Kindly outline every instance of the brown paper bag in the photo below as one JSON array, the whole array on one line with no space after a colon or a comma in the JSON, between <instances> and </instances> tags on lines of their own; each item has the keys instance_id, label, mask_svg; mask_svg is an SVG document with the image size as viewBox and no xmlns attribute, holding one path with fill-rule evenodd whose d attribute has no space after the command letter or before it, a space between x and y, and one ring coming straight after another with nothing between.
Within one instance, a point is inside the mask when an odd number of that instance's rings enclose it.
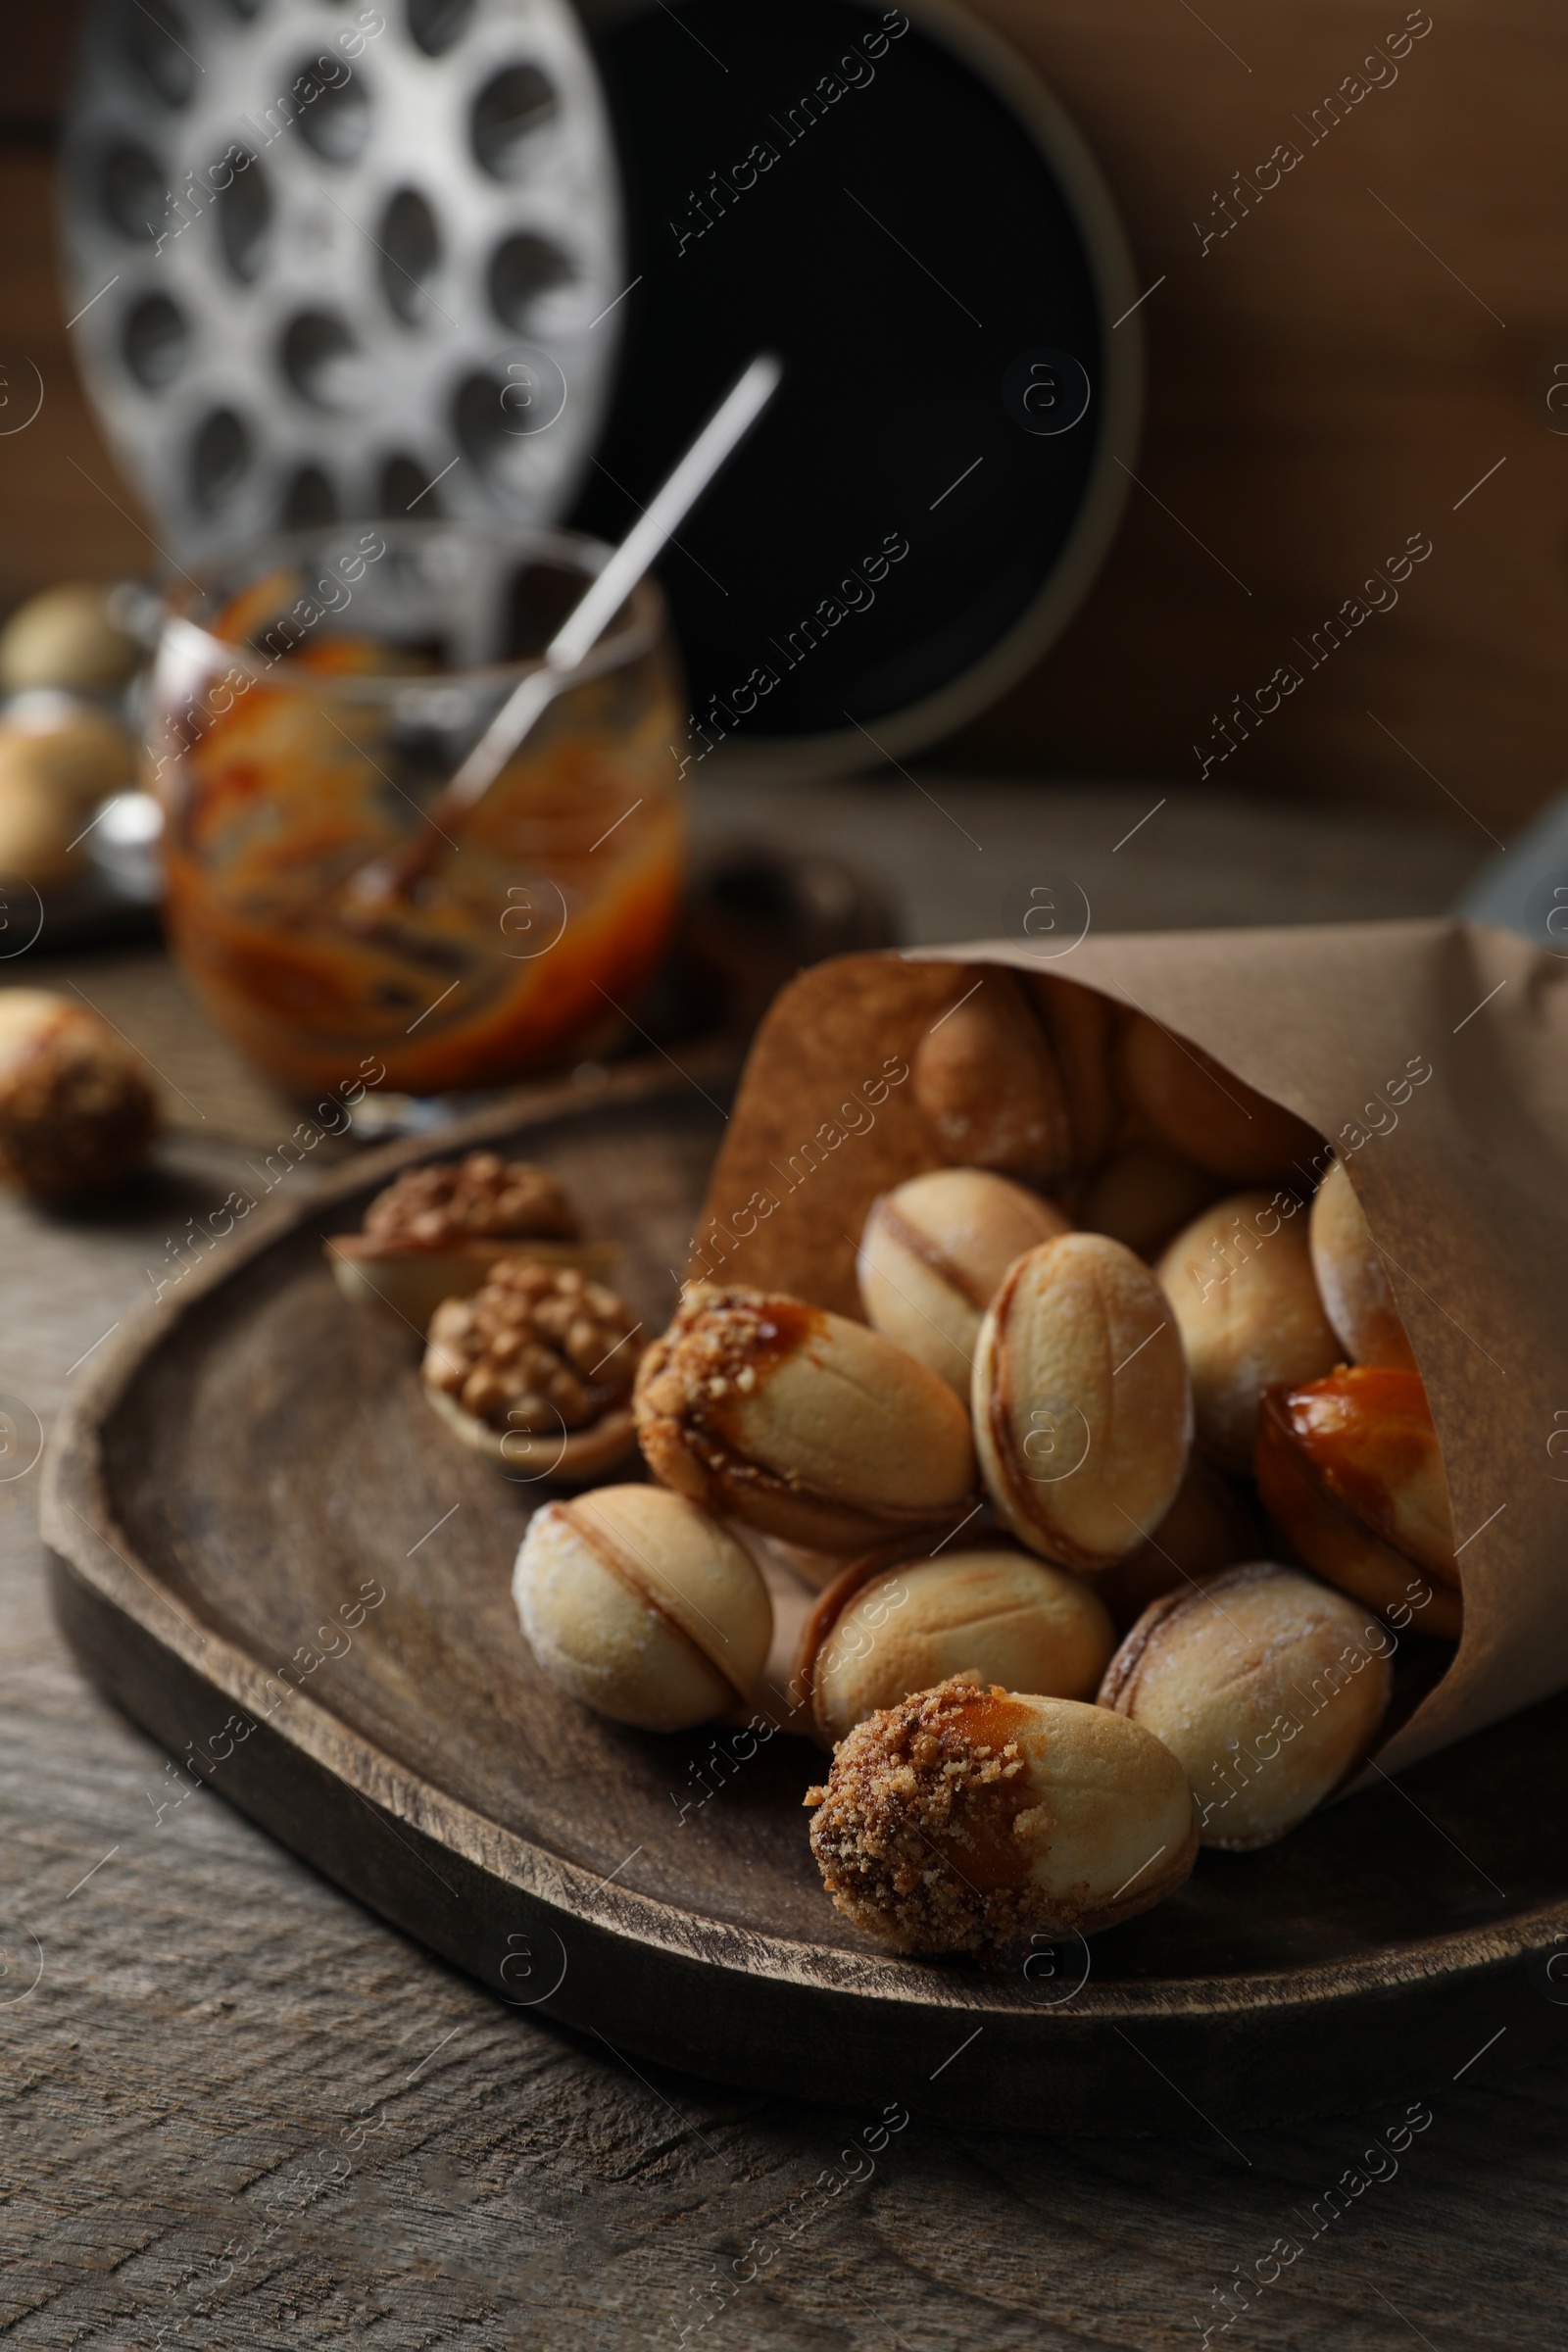
<instances>
[{"instance_id":1,"label":"brown paper bag","mask_svg":"<svg viewBox=\"0 0 1568 2352\"><path fill-rule=\"evenodd\" d=\"M844 1314L860 1314L853 1265L863 1218L879 1191L944 1162L929 1145L907 1079L919 1040L976 978L952 967L997 963L1075 981L1148 1013L1316 1127L1344 1158L1383 1251L1426 1384L1450 1486L1464 1599L1464 1636L1449 1668L1379 1758L1400 1767L1568 1684L1568 963L1508 932L1435 921L1104 937L1054 956L1030 939L836 960L806 972L776 1001L753 1048L693 1248L692 1275L788 1291Z\"/></svg>"}]
</instances>

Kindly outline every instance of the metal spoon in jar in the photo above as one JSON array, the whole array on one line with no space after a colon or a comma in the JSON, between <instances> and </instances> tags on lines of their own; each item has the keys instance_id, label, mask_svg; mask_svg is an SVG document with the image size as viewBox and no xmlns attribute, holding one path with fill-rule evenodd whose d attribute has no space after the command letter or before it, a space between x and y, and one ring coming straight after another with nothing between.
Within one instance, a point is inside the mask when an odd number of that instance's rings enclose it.
<instances>
[{"instance_id":1,"label":"metal spoon in jar","mask_svg":"<svg viewBox=\"0 0 1568 2352\"><path fill-rule=\"evenodd\" d=\"M765 408L782 378L782 362L768 353L755 358L546 647L539 665L520 681L426 811L430 821L414 840L350 876L345 892L366 909L399 898L435 863L444 843L442 828L470 814L576 666L582 662L701 496Z\"/></svg>"}]
</instances>

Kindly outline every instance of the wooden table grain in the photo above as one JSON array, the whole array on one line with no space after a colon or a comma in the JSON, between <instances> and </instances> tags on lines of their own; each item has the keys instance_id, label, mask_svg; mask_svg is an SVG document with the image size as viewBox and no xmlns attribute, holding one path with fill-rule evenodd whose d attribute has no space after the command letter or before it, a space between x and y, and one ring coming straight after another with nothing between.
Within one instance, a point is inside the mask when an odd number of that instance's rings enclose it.
<instances>
[{"instance_id":1,"label":"wooden table grain","mask_svg":"<svg viewBox=\"0 0 1568 2352\"><path fill-rule=\"evenodd\" d=\"M83 1684L49 1618L29 1452L90 1352L132 1308L186 1217L223 1198L270 1114L264 1090L248 1095L166 972L132 957L110 1005L190 1100L150 1182L111 1217L49 1218L0 1203L0 1384L11 1429L0 1484L0 2337L25 2347L373 2347L375 2352L702 2346L702 2352L932 2352L1222 2345L1358 2352L1559 2344L1568 2153L1568 2068L1510 2071L1506 2041L1485 2052L1433 2048L1424 2126L1395 2154L1382 2111L1224 2137L1197 2110L1181 2138L1143 2141L992 2132L981 2099L962 2130L921 2122L921 2083L889 2078L885 2099L912 2116L852 2187L824 2186L871 2161L840 2154L874 2119L839 2109L808 2047L798 2052L801 2105L763 2101L666 2074L495 2001L329 1887L205 1789L157 1821L168 1760ZM1447 903L1473 859L1465 839L1175 800L1124 850L1112 847L1159 793L974 791L942 777L936 814L858 791L704 807L705 831L802 832L879 861L915 936L998 929L1041 863L1077 873L1106 926L1428 912ZM68 967L91 991L91 958Z\"/></svg>"}]
</instances>

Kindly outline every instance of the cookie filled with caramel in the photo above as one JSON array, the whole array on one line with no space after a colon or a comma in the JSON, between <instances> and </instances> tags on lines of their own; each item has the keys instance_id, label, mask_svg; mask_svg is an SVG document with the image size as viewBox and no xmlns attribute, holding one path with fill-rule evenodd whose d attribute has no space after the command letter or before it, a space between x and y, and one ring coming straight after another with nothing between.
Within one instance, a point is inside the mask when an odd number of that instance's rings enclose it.
<instances>
[{"instance_id":1,"label":"cookie filled with caramel","mask_svg":"<svg viewBox=\"0 0 1568 2352\"><path fill-rule=\"evenodd\" d=\"M722 1517L733 1517L764 1534L828 1552L855 1553L912 1528L956 1522L969 1506L976 1471L968 1415L947 1381L879 1334L795 1298L730 1286L703 1285L690 1289L666 1333L648 1350L637 1381L636 1409L639 1442L654 1477Z\"/></svg>"},{"instance_id":2,"label":"cookie filled with caramel","mask_svg":"<svg viewBox=\"0 0 1568 2352\"><path fill-rule=\"evenodd\" d=\"M952 1678L861 1722L840 1742L826 1785L808 1791L812 1848L834 1905L864 1932L905 1954L1000 1954L1036 1933L1089 1935L1145 1911L1176 1889L1190 1874L1199 1848L1198 1817L1186 1776L1171 1750L1143 1727L1105 1708L1021 1694Z\"/></svg>"},{"instance_id":3,"label":"cookie filled with caramel","mask_svg":"<svg viewBox=\"0 0 1568 2352\"><path fill-rule=\"evenodd\" d=\"M1257 1489L1264 1507L1300 1557L1330 1583L1427 1635L1456 1641L1463 1628L1463 1604L1447 1480L1424 1386L1417 1372L1352 1365L1298 1388L1271 1390L1264 1399L1256 1450Z\"/></svg>"}]
</instances>

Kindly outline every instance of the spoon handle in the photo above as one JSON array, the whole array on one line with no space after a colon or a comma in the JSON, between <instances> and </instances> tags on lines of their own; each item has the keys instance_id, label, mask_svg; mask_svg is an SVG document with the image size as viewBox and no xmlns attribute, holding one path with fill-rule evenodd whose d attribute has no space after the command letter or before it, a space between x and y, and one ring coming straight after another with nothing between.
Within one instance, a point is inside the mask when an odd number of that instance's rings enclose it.
<instances>
[{"instance_id":1,"label":"spoon handle","mask_svg":"<svg viewBox=\"0 0 1568 2352\"><path fill-rule=\"evenodd\" d=\"M442 811L459 816L472 809L559 688L559 674L580 663L673 535L693 506L764 409L782 378L782 365L772 354L755 358L552 639L543 658L544 667L520 681L450 780L441 797Z\"/></svg>"},{"instance_id":2,"label":"spoon handle","mask_svg":"<svg viewBox=\"0 0 1568 2352\"><path fill-rule=\"evenodd\" d=\"M363 923L430 871L446 839L444 822L464 819L478 805L512 756L673 535L692 507L767 405L783 376L782 362L766 352L754 359L547 646L539 665L521 679L425 812L427 821L420 834L350 876L342 895L345 921Z\"/></svg>"}]
</instances>

